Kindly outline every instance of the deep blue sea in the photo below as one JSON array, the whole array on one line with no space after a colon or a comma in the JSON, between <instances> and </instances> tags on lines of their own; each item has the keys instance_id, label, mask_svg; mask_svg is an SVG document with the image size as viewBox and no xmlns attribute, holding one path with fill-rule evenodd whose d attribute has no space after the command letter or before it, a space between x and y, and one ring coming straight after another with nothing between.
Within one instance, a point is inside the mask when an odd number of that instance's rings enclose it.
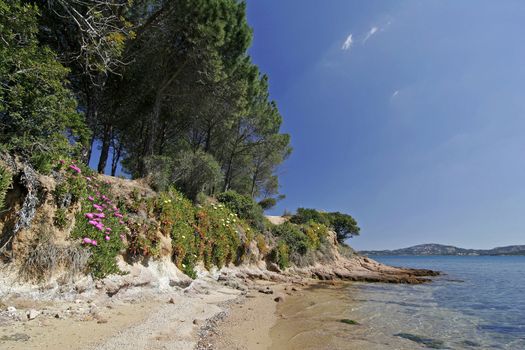
<instances>
[{"instance_id":1,"label":"deep blue sea","mask_svg":"<svg viewBox=\"0 0 525 350\"><path fill-rule=\"evenodd\" d=\"M418 285L361 284L352 291L362 302L356 311L372 328L378 335L397 334L413 335L428 341L418 344L425 348L429 344L438 348L457 349L502 349L525 350L525 257L521 256L482 257L470 256L445 256L415 257L386 256L372 258L388 265L430 269L442 271L445 275L435 278L434 283Z\"/></svg>"}]
</instances>

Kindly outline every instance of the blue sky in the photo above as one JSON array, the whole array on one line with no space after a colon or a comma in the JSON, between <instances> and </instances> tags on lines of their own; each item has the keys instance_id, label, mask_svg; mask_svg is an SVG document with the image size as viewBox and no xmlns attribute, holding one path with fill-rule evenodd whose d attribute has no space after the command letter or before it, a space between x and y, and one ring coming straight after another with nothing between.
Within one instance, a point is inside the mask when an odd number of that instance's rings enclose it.
<instances>
[{"instance_id":1,"label":"blue sky","mask_svg":"<svg viewBox=\"0 0 525 350\"><path fill-rule=\"evenodd\" d=\"M522 41L525 31L525 1L442 0L438 1L248 0L248 20L254 30L254 43L250 52L253 59L270 78L272 97L277 101L284 118L283 130L291 134L294 152L280 170L282 191L288 197L275 209L275 213L305 207L351 213L362 227L362 235L350 241L358 249L388 249L431 242L478 248L525 243L525 46Z\"/></svg>"}]
</instances>

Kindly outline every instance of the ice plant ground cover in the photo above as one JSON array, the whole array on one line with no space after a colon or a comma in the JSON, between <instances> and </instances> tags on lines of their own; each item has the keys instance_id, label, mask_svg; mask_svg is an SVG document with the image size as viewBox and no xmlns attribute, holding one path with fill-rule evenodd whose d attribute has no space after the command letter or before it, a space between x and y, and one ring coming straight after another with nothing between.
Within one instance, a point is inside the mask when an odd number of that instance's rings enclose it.
<instances>
[{"instance_id":1,"label":"ice plant ground cover","mask_svg":"<svg viewBox=\"0 0 525 350\"><path fill-rule=\"evenodd\" d=\"M89 266L91 274L95 277L103 277L109 274L119 272L116 262L116 256L126 248L126 237L129 230L126 225L125 218L118 205L111 197L111 186L109 182L100 181L90 169L72 162L68 166L64 160L59 166L57 170L63 173L63 180L57 188L57 195L66 199L71 196L71 201L80 203L81 210L75 215L75 225L70 236L91 251Z\"/></svg>"}]
</instances>

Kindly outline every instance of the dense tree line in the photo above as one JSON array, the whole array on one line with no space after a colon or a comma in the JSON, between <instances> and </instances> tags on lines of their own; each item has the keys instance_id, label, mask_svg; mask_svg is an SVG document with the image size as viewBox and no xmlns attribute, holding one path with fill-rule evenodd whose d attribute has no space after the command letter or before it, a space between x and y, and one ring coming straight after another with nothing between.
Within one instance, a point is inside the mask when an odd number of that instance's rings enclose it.
<instances>
[{"instance_id":1,"label":"dense tree line","mask_svg":"<svg viewBox=\"0 0 525 350\"><path fill-rule=\"evenodd\" d=\"M268 79L252 62L247 52L252 40L252 31L246 20L246 5L244 1L227 0L0 0L0 130L2 147L9 151L20 152L42 169L63 156L77 157L87 163L94 154L100 154L97 168L102 174L110 163L110 174L115 175L119 164L134 177L147 177L161 190L174 183L193 199L202 191L210 194L231 190L256 198L278 199L277 168L290 153L289 136L280 132L282 118L276 105L268 95ZM100 152L93 152L92 147L101 144Z\"/></svg>"}]
</instances>

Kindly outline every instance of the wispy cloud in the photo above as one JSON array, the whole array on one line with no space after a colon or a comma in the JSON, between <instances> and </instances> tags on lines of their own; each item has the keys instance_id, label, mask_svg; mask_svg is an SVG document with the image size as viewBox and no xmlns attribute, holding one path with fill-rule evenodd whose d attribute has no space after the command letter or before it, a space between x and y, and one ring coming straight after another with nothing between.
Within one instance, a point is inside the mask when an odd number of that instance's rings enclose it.
<instances>
[{"instance_id":1,"label":"wispy cloud","mask_svg":"<svg viewBox=\"0 0 525 350\"><path fill-rule=\"evenodd\" d=\"M365 36L364 40L363 38L363 43L364 43L368 40L375 34L379 31L379 28L375 26L369 30Z\"/></svg>"},{"instance_id":2,"label":"wispy cloud","mask_svg":"<svg viewBox=\"0 0 525 350\"><path fill-rule=\"evenodd\" d=\"M349 50L351 47L353 43L353 41L352 34L349 34L342 46L341 49L344 50Z\"/></svg>"},{"instance_id":3,"label":"wispy cloud","mask_svg":"<svg viewBox=\"0 0 525 350\"><path fill-rule=\"evenodd\" d=\"M391 98L392 98L396 97L399 93L399 90L395 90L391 96Z\"/></svg>"}]
</instances>

